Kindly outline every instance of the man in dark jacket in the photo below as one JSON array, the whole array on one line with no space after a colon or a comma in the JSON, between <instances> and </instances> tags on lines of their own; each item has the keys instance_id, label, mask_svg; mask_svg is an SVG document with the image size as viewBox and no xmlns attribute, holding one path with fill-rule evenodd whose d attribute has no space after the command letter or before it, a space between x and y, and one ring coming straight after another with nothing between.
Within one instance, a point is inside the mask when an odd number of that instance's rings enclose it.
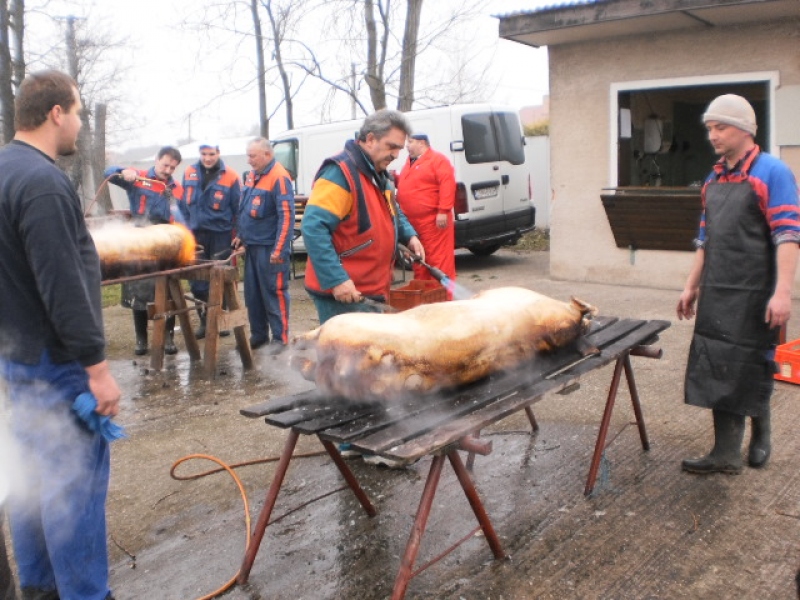
<instances>
[{"instance_id":1,"label":"man in dark jacket","mask_svg":"<svg viewBox=\"0 0 800 600\"><path fill-rule=\"evenodd\" d=\"M182 159L179 149L170 146L164 146L158 151L154 166L147 170L111 166L105 170L105 177L111 182L125 190L129 199L131 217L136 225L143 226L150 224L164 224L183 220L177 205L183 195L183 188L172 176ZM132 310L136 338L135 355L145 355L148 349L148 327L147 304L155 300L155 283L151 278L122 284L122 305ZM170 316L166 322L166 338L164 352L173 356L178 350L174 342L175 316Z\"/></svg>"},{"instance_id":2,"label":"man in dark jacket","mask_svg":"<svg viewBox=\"0 0 800 600\"><path fill-rule=\"evenodd\" d=\"M199 146L200 160L186 169L183 176L184 195L178 204L183 215L194 235L197 243L202 249L202 253L198 258L206 260L217 260L227 258L230 252L236 218L239 209L240 193L239 175L221 160L218 146L205 143ZM194 297L207 304L209 297L209 281L191 281L191 290ZM206 331L206 309L199 309L200 326L195 335L199 339L204 339Z\"/></svg>"},{"instance_id":3,"label":"man in dark jacket","mask_svg":"<svg viewBox=\"0 0 800 600\"><path fill-rule=\"evenodd\" d=\"M269 141L259 137L247 145L248 164L253 168L245 176L238 222L238 235L234 242L235 247L244 246L246 250L244 279L246 304L251 332L250 344L254 350L269 343L268 353L275 355L283 351L288 343L290 299L288 288L290 264L290 250L294 227L295 214L293 189L290 175L282 165L275 160L273 150Z\"/></svg>"},{"instance_id":4,"label":"man in dark jacket","mask_svg":"<svg viewBox=\"0 0 800 600\"><path fill-rule=\"evenodd\" d=\"M90 393L97 417L115 415L119 412L120 390L106 362L100 287L100 263L84 220L81 204L67 176L53 164L57 156L74 154L81 125L81 103L76 83L68 76L52 70L29 75L21 84L15 100L17 133L13 141L0 151L0 299L0 372L7 386L11 408L11 428L20 464L7 505L19 581L24 598L102 600L109 598L105 508L110 465L108 441L78 418L72 408L77 397Z\"/></svg>"}]
</instances>

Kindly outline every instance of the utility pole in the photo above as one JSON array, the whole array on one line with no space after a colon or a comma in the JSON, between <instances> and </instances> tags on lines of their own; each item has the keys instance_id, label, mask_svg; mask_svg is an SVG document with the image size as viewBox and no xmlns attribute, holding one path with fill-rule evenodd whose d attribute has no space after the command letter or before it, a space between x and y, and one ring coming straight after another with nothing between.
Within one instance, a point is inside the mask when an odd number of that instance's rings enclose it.
<instances>
[{"instance_id":1,"label":"utility pole","mask_svg":"<svg viewBox=\"0 0 800 600\"><path fill-rule=\"evenodd\" d=\"M351 65L351 91L352 89L351 98L351 118L356 120L356 63L352 62Z\"/></svg>"}]
</instances>

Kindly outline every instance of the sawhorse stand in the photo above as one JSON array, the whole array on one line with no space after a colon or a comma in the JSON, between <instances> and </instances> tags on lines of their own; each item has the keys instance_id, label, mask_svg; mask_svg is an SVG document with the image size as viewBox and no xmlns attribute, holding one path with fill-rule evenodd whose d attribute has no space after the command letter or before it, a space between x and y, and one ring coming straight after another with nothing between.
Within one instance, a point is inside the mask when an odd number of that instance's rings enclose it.
<instances>
[{"instance_id":1,"label":"sawhorse stand","mask_svg":"<svg viewBox=\"0 0 800 600\"><path fill-rule=\"evenodd\" d=\"M189 316L190 312L196 310L196 306L188 307L181 285L181 279L210 281L209 300L207 306L205 346L203 357L205 373L210 377L216 377L219 331L233 329L237 347L244 369L251 369L254 365L246 327L248 322L246 312L242 306L237 289L238 273L236 268L229 265L210 264L197 267L188 267L156 275L155 300L148 308L149 317L153 322L153 332L151 354L151 368L159 370L163 369L166 319L171 316L177 316L188 352L192 360L201 360L201 355L198 342L194 334Z\"/></svg>"}]
</instances>

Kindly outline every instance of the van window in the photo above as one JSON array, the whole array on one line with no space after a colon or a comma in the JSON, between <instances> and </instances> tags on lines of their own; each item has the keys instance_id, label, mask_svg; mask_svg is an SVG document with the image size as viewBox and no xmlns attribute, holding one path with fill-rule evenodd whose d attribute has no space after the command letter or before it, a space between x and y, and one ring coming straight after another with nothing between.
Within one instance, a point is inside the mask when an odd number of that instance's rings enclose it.
<instances>
[{"instance_id":1,"label":"van window","mask_svg":"<svg viewBox=\"0 0 800 600\"><path fill-rule=\"evenodd\" d=\"M464 138L465 157L468 163L472 164L505 161L515 165L523 164L525 159L521 133L518 116L513 113L495 113L488 112L463 115L461 119Z\"/></svg>"},{"instance_id":2,"label":"van window","mask_svg":"<svg viewBox=\"0 0 800 600\"><path fill-rule=\"evenodd\" d=\"M272 142L275 158L289 173L293 181L297 181L297 169L298 141L295 139Z\"/></svg>"}]
</instances>

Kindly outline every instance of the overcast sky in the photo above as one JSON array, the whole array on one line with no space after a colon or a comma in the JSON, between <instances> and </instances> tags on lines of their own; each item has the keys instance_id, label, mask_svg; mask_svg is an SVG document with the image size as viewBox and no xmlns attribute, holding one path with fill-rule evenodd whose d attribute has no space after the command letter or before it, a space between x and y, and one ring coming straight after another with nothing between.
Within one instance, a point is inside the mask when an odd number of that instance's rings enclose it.
<instances>
[{"instance_id":1,"label":"overcast sky","mask_svg":"<svg viewBox=\"0 0 800 600\"><path fill-rule=\"evenodd\" d=\"M249 135L257 121L258 99L255 89L232 91L252 70L252 52L239 56L235 50L209 51L205 35L182 28L181 21L198 9L199 1L191 0L53 0L47 5L50 15L89 15L89 22L100 18L105 28L134 42L135 48L126 53L122 62L131 62L131 67L117 84L127 100L126 134L112 136L111 143L119 149L150 144L174 144L181 140L217 139ZM547 50L532 48L497 38L498 21L490 16L555 4L552 0L488 0L486 13L459 35L480 50L480 56L491 60L491 80L487 96L490 101L517 107L541 103L543 95L548 94ZM323 106L321 93L300 94L295 111L296 127L325 121L351 118L349 104L345 101ZM279 110L271 120L271 135L286 130L285 114ZM423 7L423 22L435 5L445 5L453 0L428 0ZM268 104L277 103L278 92L271 91ZM29 34L34 37L43 30L38 27ZM120 109L112 103L110 110ZM362 100L369 102L365 92Z\"/></svg>"}]
</instances>

